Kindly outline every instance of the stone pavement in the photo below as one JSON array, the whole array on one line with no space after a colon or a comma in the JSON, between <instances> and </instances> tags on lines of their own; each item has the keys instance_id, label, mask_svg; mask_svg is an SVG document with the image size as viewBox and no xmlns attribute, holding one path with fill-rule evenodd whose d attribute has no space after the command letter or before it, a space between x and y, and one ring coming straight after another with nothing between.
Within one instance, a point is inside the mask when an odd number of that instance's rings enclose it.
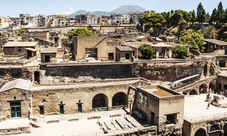
<instances>
[{"instance_id":1,"label":"stone pavement","mask_svg":"<svg viewBox=\"0 0 227 136\"><path fill-rule=\"evenodd\" d=\"M18 135L20 136L90 136L95 135L93 136L102 135L115 135L121 133L128 132L132 132L142 128L144 127L140 124L133 118L129 115L127 115L125 111L121 109L119 110L106 111L102 111L87 113L81 113L69 115L60 115L46 116L42 118L38 116L37 124L42 127L38 128L33 128L31 129L31 133L23 134ZM104 125L105 127L104 122L112 129L107 131L109 132L105 134L102 128L98 123L98 120L103 127ZM116 123L115 119L119 119L121 123L126 125L125 129L123 129ZM127 125L131 124L124 118L126 117L130 119L136 127L135 128L132 124L131 126L127 126ZM100 116L102 118L97 118L88 120L88 117L98 117ZM76 121L67 121L70 119L80 119ZM115 117L110 117L110 115L115 115ZM52 123L46 123L48 122L52 121L54 122ZM110 123L114 121L114 124ZM18 119L18 123L20 119ZM21 121L19 124L22 123Z\"/></svg>"}]
</instances>

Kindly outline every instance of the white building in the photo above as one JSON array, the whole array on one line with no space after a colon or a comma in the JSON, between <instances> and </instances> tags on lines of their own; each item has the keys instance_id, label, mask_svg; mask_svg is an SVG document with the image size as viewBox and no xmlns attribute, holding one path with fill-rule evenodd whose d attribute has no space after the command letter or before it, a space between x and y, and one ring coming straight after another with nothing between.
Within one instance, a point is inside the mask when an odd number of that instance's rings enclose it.
<instances>
[{"instance_id":1,"label":"white building","mask_svg":"<svg viewBox=\"0 0 227 136\"><path fill-rule=\"evenodd\" d=\"M97 19L95 15L93 14L87 14L87 24L97 24Z\"/></svg>"}]
</instances>

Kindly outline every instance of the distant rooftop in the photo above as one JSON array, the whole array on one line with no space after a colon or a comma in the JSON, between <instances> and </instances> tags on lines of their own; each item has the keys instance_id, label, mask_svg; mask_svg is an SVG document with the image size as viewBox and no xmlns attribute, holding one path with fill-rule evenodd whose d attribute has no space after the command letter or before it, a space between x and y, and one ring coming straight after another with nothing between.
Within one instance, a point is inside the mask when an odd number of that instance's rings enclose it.
<instances>
[{"instance_id":1,"label":"distant rooftop","mask_svg":"<svg viewBox=\"0 0 227 136\"><path fill-rule=\"evenodd\" d=\"M56 53L57 52L57 48L55 47L50 47L46 48L42 48L40 52L43 53Z\"/></svg>"},{"instance_id":2,"label":"distant rooftop","mask_svg":"<svg viewBox=\"0 0 227 136\"><path fill-rule=\"evenodd\" d=\"M130 47L126 46L116 46L116 48L120 51L133 51Z\"/></svg>"},{"instance_id":3,"label":"distant rooftop","mask_svg":"<svg viewBox=\"0 0 227 136\"><path fill-rule=\"evenodd\" d=\"M222 40L212 39L204 39L205 42L208 42L214 44L223 46L227 46L227 42L221 41Z\"/></svg>"},{"instance_id":4,"label":"distant rooftop","mask_svg":"<svg viewBox=\"0 0 227 136\"><path fill-rule=\"evenodd\" d=\"M8 42L4 45L2 46L4 47L32 47L38 45L38 42Z\"/></svg>"}]
</instances>

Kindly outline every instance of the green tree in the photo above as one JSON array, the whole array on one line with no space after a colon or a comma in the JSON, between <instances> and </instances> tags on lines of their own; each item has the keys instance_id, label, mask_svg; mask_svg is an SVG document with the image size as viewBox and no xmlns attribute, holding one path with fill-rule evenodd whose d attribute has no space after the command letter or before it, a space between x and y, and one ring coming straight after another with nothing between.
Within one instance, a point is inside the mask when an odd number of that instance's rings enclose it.
<instances>
[{"instance_id":1,"label":"green tree","mask_svg":"<svg viewBox=\"0 0 227 136\"><path fill-rule=\"evenodd\" d=\"M200 2L197 8L197 19L196 20L201 23L205 21L205 18L206 14L205 9L204 9L202 4Z\"/></svg>"},{"instance_id":2,"label":"green tree","mask_svg":"<svg viewBox=\"0 0 227 136\"><path fill-rule=\"evenodd\" d=\"M204 38L211 39L216 39L217 35L218 37L218 32L215 27L211 26L210 25L204 34Z\"/></svg>"},{"instance_id":3,"label":"green tree","mask_svg":"<svg viewBox=\"0 0 227 136\"><path fill-rule=\"evenodd\" d=\"M207 13L205 17L205 22L209 22L209 21L211 17L209 13Z\"/></svg>"},{"instance_id":4,"label":"green tree","mask_svg":"<svg viewBox=\"0 0 227 136\"><path fill-rule=\"evenodd\" d=\"M153 49L150 45L144 44L140 45L140 47L138 49L138 57L141 59L151 59L153 56L152 57L153 53Z\"/></svg>"},{"instance_id":5,"label":"green tree","mask_svg":"<svg viewBox=\"0 0 227 136\"><path fill-rule=\"evenodd\" d=\"M15 31L17 35L21 35L27 33L28 33L28 29L26 28L21 28L19 29L18 29Z\"/></svg>"},{"instance_id":6,"label":"green tree","mask_svg":"<svg viewBox=\"0 0 227 136\"><path fill-rule=\"evenodd\" d=\"M217 20L217 9L215 7L212 12L211 17L209 21L211 23L215 23Z\"/></svg>"},{"instance_id":7,"label":"green tree","mask_svg":"<svg viewBox=\"0 0 227 136\"><path fill-rule=\"evenodd\" d=\"M133 19L134 18L130 17L129 24L133 24L134 22L133 23Z\"/></svg>"},{"instance_id":8,"label":"green tree","mask_svg":"<svg viewBox=\"0 0 227 136\"><path fill-rule=\"evenodd\" d=\"M194 10L190 12L191 16L191 18L190 23L191 21L193 25L196 21L196 15Z\"/></svg>"},{"instance_id":9,"label":"green tree","mask_svg":"<svg viewBox=\"0 0 227 136\"><path fill-rule=\"evenodd\" d=\"M187 57L188 52L187 47L178 45L176 46L172 49L173 55L173 57L178 58L183 58Z\"/></svg>"},{"instance_id":10,"label":"green tree","mask_svg":"<svg viewBox=\"0 0 227 136\"><path fill-rule=\"evenodd\" d=\"M224 21L227 22L227 10L226 8L225 13Z\"/></svg>"},{"instance_id":11,"label":"green tree","mask_svg":"<svg viewBox=\"0 0 227 136\"><path fill-rule=\"evenodd\" d=\"M71 47L72 45L72 41L69 40L69 38L63 38L62 40L62 44L66 47Z\"/></svg>"},{"instance_id":12,"label":"green tree","mask_svg":"<svg viewBox=\"0 0 227 136\"><path fill-rule=\"evenodd\" d=\"M177 26L178 26L178 39L179 41L181 31L183 30L184 25L186 25L188 21L189 22L191 20L192 16L189 12L182 10L175 10L170 16L172 23L172 25Z\"/></svg>"},{"instance_id":13,"label":"green tree","mask_svg":"<svg viewBox=\"0 0 227 136\"><path fill-rule=\"evenodd\" d=\"M220 2L218 6L217 13L216 17L217 15L217 21L220 25L220 23L224 23L225 12L222 5L222 2Z\"/></svg>"},{"instance_id":14,"label":"green tree","mask_svg":"<svg viewBox=\"0 0 227 136\"><path fill-rule=\"evenodd\" d=\"M78 29L74 29L68 32L68 37L70 41L74 36L93 36L94 34L94 33L86 28L76 28Z\"/></svg>"},{"instance_id":15,"label":"green tree","mask_svg":"<svg viewBox=\"0 0 227 136\"><path fill-rule=\"evenodd\" d=\"M165 23L166 21L162 15L163 14L157 13L152 13L150 14L145 14L143 18L142 17L142 22L146 25L144 26L148 26L153 27L155 34L155 39L160 29Z\"/></svg>"},{"instance_id":16,"label":"green tree","mask_svg":"<svg viewBox=\"0 0 227 136\"><path fill-rule=\"evenodd\" d=\"M191 32L186 35L182 36L180 40L180 41L182 44L186 44L189 45L189 49L191 50L195 49L201 51L199 52L203 52L205 51L204 38L204 37L201 31L197 31L195 32Z\"/></svg>"},{"instance_id":17,"label":"green tree","mask_svg":"<svg viewBox=\"0 0 227 136\"><path fill-rule=\"evenodd\" d=\"M169 27L171 23L170 16L170 12L163 12L161 13L164 18L166 21L165 25L168 27Z\"/></svg>"}]
</instances>

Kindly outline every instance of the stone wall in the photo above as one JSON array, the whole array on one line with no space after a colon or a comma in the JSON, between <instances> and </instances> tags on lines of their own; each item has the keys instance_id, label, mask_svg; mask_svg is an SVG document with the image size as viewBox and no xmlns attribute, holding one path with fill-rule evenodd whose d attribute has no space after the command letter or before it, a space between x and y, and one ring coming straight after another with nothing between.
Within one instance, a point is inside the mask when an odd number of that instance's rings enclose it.
<instances>
[{"instance_id":1,"label":"stone wall","mask_svg":"<svg viewBox=\"0 0 227 136\"><path fill-rule=\"evenodd\" d=\"M221 74L219 75L218 76L216 82L217 90L220 91L226 90L227 84L227 75Z\"/></svg>"},{"instance_id":2,"label":"stone wall","mask_svg":"<svg viewBox=\"0 0 227 136\"><path fill-rule=\"evenodd\" d=\"M183 63L183 61L179 63L180 62L176 62L168 61L170 62L164 61L166 62L158 61L154 62L138 63L134 63L132 71L133 71L133 76L140 76L150 80L172 81L174 81L190 76L197 74L203 74L204 68L205 64L206 66L206 61L203 62L199 61L193 61L187 62L185 59Z\"/></svg>"},{"instance_id":3,"label":"stone wall","mask_svg":"<svg viewBox=\"0 0 227 136\"><path fill-rule=\"evenodd\" d=\"M30 98L31 94L30 91L23 90L17 89L10 89L12 90L5 91L0 93L1 107L0 105L1 109L1 116L5 116L7 118L11 118L10 111L11 111L10 109L10 105L11 101L12 103L16 102L20 102L21 106L21 117L24 118L28 118L29 114L29 110L31 106L31 102Z\"/></svg>"},{"instance_id":4,"label":"stone wall","mask_svg":"<svg viewBox=\"0 0 227 136\"><path fill-rule=\"evenodd\" d=\"M28 68L23 67L19 67L9 66L8 67L0 68L0 88L1 88L3 84L9 81L11 81L16 78L20 78L24 79L31 80L32 76L32 75Z\"/></svg>"},{"instance_id":5,"label":"stone wall","mask_svg":"<svg viewBox=\"0 0 227 136\"><path fill-rule=\"evenodd\" d=\"M132 71L131 67L132 63L83 63L77 64L73 63L75 64L57 65L48 65L45 67L40 68L44 71L40 74L41 84L54 83L53 80L58 80L62 77L69 78L74 78L75 81L77 79L75 78L86 77L91 77L95 79L105 79L114 78L112 79L121 78L127 78L132 77ZM75 83L73 80L71 83Z\"/></svg>"}]
</instances>

